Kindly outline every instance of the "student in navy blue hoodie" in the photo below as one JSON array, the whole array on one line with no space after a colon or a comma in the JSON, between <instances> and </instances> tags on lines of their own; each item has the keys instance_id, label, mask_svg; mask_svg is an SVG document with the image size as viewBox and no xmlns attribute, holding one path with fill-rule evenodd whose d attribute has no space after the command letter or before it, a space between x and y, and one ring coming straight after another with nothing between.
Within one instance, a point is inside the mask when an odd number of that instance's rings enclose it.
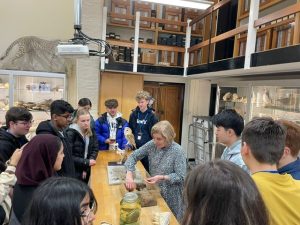
<instances>
[{"instance_id":1,"label":"student in navy blue hoodie","mask_svg":"<svg viewBox=\"0 0 300 225\"><path fill-rule=\"evenodd\" d=\"M138 104L138 106L134 109L130 115L129 122L129 127L131 128L134 135L137 148L139 148L152 139L151 134L151 130L154 124L158 122L157 116L156 118L154 111L150 108L148 107L149 101L150 97L151 98L150 94L146 91L139 91L136 96L136 100ZM146 157L141 160L141 161L147 171L149 171L149 162L147 157Z\"/></svg>"},{"instance_id":2,"label":"student in navy blue hoodie","mask_svg":"<svg viewBox=\"0 0 300 225\"><path fill-rule=\"evenodd\" d=\"M293 122L286 120L282 119L278 121L286 128L287 132L285 143L285 146L284 150L283 155L278 164L278 171L281 175L282 174L286 173L291 175L294 179L299 180L300 180L300 160L298 156L300 148L300 126Z\"/></svg>"},{"instance_id":3,"label":"student in navy blue hoodie","mask_svg":"<svg viewBox=\"0 0 300 225\"><path fill-rule=\"evenodd\" d=\"M127 144L127 141L124 134L124 128L128 126L128 122L124 119L122 118L122 114L117 110L118 106L118 101L115 99L109 99L105 101L106 111L108 112L103 113L95 122L95 130L99 146L99 150L104 150L115 149L115 144L117 143L119 148L121 149L125 149Z\"/></svg>"}]
</instances>

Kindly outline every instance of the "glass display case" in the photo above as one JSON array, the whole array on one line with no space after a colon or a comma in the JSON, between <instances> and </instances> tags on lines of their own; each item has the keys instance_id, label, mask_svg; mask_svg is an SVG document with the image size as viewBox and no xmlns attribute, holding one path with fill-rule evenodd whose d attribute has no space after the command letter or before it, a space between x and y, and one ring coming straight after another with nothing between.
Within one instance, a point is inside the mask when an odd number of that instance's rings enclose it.
<instances>
[{"instance_id":1,"label":"glass display case","mask_svg":"<svg viewBox=\"0 0 300 225\"><path fill-rule=\"evenodd\" d=\"M251 110L251 114L250 118L256 117L269 116L275 119L285 119L296 122L296 123L300 124L300 87L278 86L252 86Z\"/></svg>"},{"instance_id":2,"label":"glass display case","mask_svg":"<svg viewBox=\"0 0 300 225\"><path fill-rule=\"evenodd\" d=\"M300 85L299 80L287 79L285 80L267 80L247 81L219 83L218 88L216 107L216 113L225 109L234 109L244 117L246 123L254 117L258 117L267 116L276 119L286 119L300 124Z\"/></svg>"},{"instance_id":3,"label":"glass display case","mask_svg":"<svg viewBox=\"0 0 300 225\"><path fill-rule=\"evenodd\" d=\"M249 117L249 107L248 102L250 90L250 87L245 83L240 83L235 86L234 85L234 84L229 85L223 84L224 85L219 85L217 91L217 98L218 100L216 104L216 114L221 111L225 109L234 109L247 121Z\"/></svg>"},{"instance_id":4,"label":"glass display case","mask_svg":"<svg viewBox=\"0 0 300 225\"><path fill-rule=\"evenodd\" d=\"M34 122L32 126L31 132L34 132L39 122L50 118L50 105L52 101L59 99L65 99L65 86L66 88L65 74L56 73L38 72L22 71L4 70L0 70L0 76L1 80L0 85L0 108L1 112L0 117L0 122L5 123L5 114L9 107L14 106L21 106L27 108L33 114L33 118Z\"/></svg>"},{"instance_id":5,"label":"glass display case","mask_svg":"<svg viewBox=\"0 0 300 225\"><path fill-rule=\"evenodd\" d=\"M9 108L9 75L0 73L0 126L4 125L5 123L5 114L6 112Z\"/></svg>"}]
</instances>

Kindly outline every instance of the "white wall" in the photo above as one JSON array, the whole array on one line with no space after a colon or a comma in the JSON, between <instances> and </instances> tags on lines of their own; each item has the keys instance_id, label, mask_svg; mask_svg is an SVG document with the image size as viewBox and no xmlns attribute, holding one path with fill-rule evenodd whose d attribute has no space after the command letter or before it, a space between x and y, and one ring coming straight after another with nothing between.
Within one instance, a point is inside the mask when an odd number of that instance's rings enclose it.
<instances>
[{"instance_id":1,"label":"white wall","mask_svg":"<svg viewBox=\"0 0 300 225\"><path fill-rule=\"evenodd\" d=\"M0 26L1 32L0 51L0 55L2 55L10 44L15 40L23 36L38 36L38 37L51 40L56 39L68 39L73 36L74 11L73 0L5 0L1 0L0 5Z\"/></svg>"},{"instance_id":2,"label":"white wall","mask_svg":"<svg viewBox=\"0 0 300 225\"><path fill-rule=\"evenodd\" d=\"M209 107L211 87L211 82L207 80L195 79L190 79L186 84L186 89L184 107L183 113L182 134L182 139L181 137L182 142L181 144L187 156L188 155L193 155L193 153L188 153L188 151L192 151L192 149L188 149L189 145L188 144L189 126L192 122L192 116L208 116L209 112Z\"/></svg>"}]
</instances>

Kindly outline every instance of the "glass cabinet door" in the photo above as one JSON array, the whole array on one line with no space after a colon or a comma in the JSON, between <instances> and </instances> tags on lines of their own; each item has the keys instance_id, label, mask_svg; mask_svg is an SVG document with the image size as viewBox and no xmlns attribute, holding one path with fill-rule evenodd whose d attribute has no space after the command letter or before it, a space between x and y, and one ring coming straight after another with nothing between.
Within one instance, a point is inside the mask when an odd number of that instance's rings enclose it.
<instances>
[{"instance_id":1,"label":"glass cabinet door","mask_svg":"<svg viewBox=\"0 0 300 225\"><path fill-rule=\"evenodd\" d=\"M220 86L218 92L219 90L219 96L218 107L215 107L219 110L215 113L217 113L225 109L235 109L247 122L248 116L248 107L247 102L248 104L248 98L249 88L248 86L240 87L230 87Z\"/></svg>"},{"instance_id":2,"label":"glass cabinet door","mask_svg":"<svg viewBox=\"0 0 300 225\"><path fill-rule=\"evenodd\" d=\"M5 125L5 114L6 112L9 108L9 75L6 75L0 74L0 126Z\"/></svg>"},{"instance_id":3,"label":"glass cabinet door","mask_svg":"<svg viewBox=\"0 0 300 225\"><path fill-rule=\"evenodd\" d=\"M34 122L32 128L37 127L38 123L42 121L50 118L50 106L51 102L55 100L64 98L64 79L65 78L36 76L32 76L14 75L14 106L21 106L27 108L33 115Z\"/></svg>"},{"instance_id":4,"label":"glass cabinet door","mask_svg":"<svg viewBox=\"0 0 300 225\"><path fill-rule=\"evenodd\" d=\"M271 86L253 86L252 90L251 107L251 118L256 117L268 116L274 119L287 119L296 122L300 124L300 87L293 87Z\"/></svg>"}]
</instances>

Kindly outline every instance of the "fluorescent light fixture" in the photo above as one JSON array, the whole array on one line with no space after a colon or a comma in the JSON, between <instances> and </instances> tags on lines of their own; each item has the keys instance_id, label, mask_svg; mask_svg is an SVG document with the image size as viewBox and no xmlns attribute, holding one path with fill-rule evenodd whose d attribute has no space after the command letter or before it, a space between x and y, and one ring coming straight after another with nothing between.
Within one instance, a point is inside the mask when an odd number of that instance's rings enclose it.
<instances>
[{"instance_id":1,"label":"fluorescent light fixture","mask_svg":"<svg viewBox=\"0 0 300 225\"><path fill-rule=\"evenodd\" d=\"M140 0L143 1L155 3L167 5L182 7L187 8L191 8L204 10L208 8L215 3L211 1L201 0L167 0L169 1L161 0Z\"/></svg>"}]
</instances>

